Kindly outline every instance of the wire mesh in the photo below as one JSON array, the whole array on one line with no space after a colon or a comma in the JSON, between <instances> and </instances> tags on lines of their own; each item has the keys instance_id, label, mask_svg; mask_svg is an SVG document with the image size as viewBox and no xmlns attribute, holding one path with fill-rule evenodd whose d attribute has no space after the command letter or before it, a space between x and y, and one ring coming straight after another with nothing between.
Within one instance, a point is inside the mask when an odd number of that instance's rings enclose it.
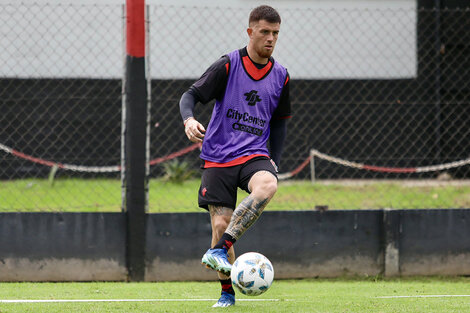
<instances>
[{"instance_id":1,"label":"wire mesh","mask_svg":"<svg viewBox=\"0 0 470 313\"><path fill-rule=\"evenodd\" d=\"M277 195L269 207L273 209L292 208L313 209L317 207L340 209L383 208L468 207L468 188L470 147L468 126L470 113L468 71L468 9L418 9L413 6L406 8L321 8L312 9L286 8L279 10L282 17L281 29L274 58L287 67L291 76L291 95L293 117L288 126L288 136L280 169L291 181L282 183ZM158 127L152 130L152 149L173 151L189 144L184 135L177 105L180 96L204 71L208 66L222 55L247 44L246 31L249 9L232 9L212 7L175 7L151 6L151 71L153 79L153 118ZM362 164L362 168L352 167L323 158L316 158L310 167L310 149L315 149L329 156ZM213 104L196 105L196 117L207 126ZM197 169L197 150L184 159ZM423 167L438 168L431 171L415 170ZM175 133L174 124L179 126L179 134ZM447 168L441 164L458 164ZM312 179L313 185L302 185ZM152 174L159 176L155 167Z\"/></svg>"},{"instance_id":2,"label":"wire mesh","mask_svg":"<svg viewBox=\"0 0 470 313\"><path fill-rule=\"evenodd\" d=\"M121 84L123 62L122 41L122 6L89 5L15 4L1 4L0 9L2 20L1 30L0 105L0 143L4 146L0 158L0 172L2 196L0 202L0 209L8 211L50 211L73 210L101 211L120 210L120 198L119 171L94 172L92 167L114 166L120 164ZM64 170L62 164L89 167L80 169ZM117 183L108 183L110 178Z\"/></svg>"},{"instance_id":3,"label":"wire mesh","mask_svg":"<svg viewBox=\"0 0 470 313\"><path fill-rule=\"evenodd\" d=\"M288 134L280 169L289 180L281 181L278 193L270 205L269 209L310 209L319 208L344 209L470 207L469 188L470 167L467 163L442 170L419 172L412 169L468 160L470 149L469 9L418 9L414 6L394 8L305 8L292 6L278 9L282 17L281 32L273 57L290 70L293 117L288 123ZM121 141L121 104L123 65L123 10L121 5L29 4L1 4L0 8L1 24L0 83L0 209L9 211L48 210L120 210L121 200L119 173ZM178 106L181 94L220 56L247 45L246 31L249 8L149 5L149 60L152 99L150 143L151 159L149 207L151 212L162 210L197 210L197 195L199 168L198 150L185 137ZM323 158L309 159L311 148L334 158L367 165L364 169L352 167ZM213 103L195 106L197 118L207 126ZM180 185L166 181L179 171L191 172L194 178ZM80 170L65 169L62 164L86 166ZM89 171L90 168L109 168L109 171ZM391 169L377 172L376 167Z\"/></svg>"}]
</instances>

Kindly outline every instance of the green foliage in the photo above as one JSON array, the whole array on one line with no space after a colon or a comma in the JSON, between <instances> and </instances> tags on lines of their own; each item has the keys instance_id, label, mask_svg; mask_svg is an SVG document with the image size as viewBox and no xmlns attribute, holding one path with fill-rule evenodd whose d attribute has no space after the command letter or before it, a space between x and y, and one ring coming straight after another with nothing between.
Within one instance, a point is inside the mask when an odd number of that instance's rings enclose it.
<instances>
[{"instance_id":1,"label":"green foliage","mask_svg":"<svg viewBox=\"0 0 470 313\"><path fill-rule=\"evenodd\" d=\"M163 164L165 172L164 180L169 182L181 185L186 181L190 179L195 176L195 171L191 169L189 163L184 161L180 162L176 159L172 160Z\"/></svg>"}]
</instances>

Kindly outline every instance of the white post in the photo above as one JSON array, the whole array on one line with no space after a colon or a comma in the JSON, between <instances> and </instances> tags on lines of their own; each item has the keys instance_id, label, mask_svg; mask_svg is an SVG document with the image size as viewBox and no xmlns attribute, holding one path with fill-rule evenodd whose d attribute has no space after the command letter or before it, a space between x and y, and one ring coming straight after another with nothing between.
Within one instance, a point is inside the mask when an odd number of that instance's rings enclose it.
<instances>
[{"instance_id":1,"label":"white post","mask_svg":"<svg viewBox=\"0 0 470 313\"><path fill-rule=\"evenodd\" d=\"M310 152L310 162L311 178L311 182L312 184L315 183L315 163L314 165L315 150L311 149Z\"/></svg>"}]
</instances>

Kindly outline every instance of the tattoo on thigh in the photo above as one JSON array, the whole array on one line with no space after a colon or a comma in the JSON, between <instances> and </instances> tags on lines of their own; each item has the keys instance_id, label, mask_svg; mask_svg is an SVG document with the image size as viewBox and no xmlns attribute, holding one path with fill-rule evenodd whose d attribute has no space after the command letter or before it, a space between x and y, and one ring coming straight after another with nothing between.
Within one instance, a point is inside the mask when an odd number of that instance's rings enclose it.
<instances>
[{"instance_id":1,"label":"tattoo on thigh","mask_svg":"<svg viewBox=\"0 0 470 313\"><path fill-rule=\"evenodd\" d=\"M256 199L251 195L250 195L242 201L234 211L229 225L227 228L226 232L236 239L240 238L241 236L259 217L269 201L269 198L261 199Z\"/></svg>"},{"instance_id":2,"label":"tattoo on thigh","mask_svg":"<svg viewBox=\"0 0 470 313\"><path fill-rule=\"evenodd\" d=\"M233 212L232 210L226 207L220 206L209 205L209 210L211 218L212 217L216 215L226 215L231 216Z\"/></svg>"}]
</instances>

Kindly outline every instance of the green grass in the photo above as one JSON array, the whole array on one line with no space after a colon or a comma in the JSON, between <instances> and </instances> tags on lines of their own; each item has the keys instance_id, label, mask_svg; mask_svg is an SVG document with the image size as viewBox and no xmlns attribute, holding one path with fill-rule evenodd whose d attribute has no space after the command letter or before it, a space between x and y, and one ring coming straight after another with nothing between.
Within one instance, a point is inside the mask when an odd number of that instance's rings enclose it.
<instances>
[{"instance_id":1,"label":"green grass","mask_svg":"<svg viewBox=\"0 0 470 313\"><path fill-rule=\"evenodd\" d=\"M470 184L465 182L455 184L447 183L437 184L433 181L423 181L413 185L406 181L379 181L371 183L358 182L322 182L313 184L308 181L290 181L280 182L277 194L268 206L267 210L312 210L318 205L327 205L330 209L376 209L385 208L408 209L431 208L470 208ZM23 180L0 181L0 212L15 212L19 211L42 212L56 211L67 212L119 212L121 208L121 192L120 179L56 179L52 185L47 179L25 179ZM177 184L166 182L160 179L152 179L150 183L149 202L149 213L164 212L201 212L197 205L197 193L199 186L199 180L191 180L181 184ZM237 199L241 201L247 194L241 190Z\"/></svg>"},{"instance_id":2,"label":"green grass","mask_svg":"<svg viewBox=\"0 0 470 313\"><path fill-rule=\"evenodd\" d=\"M441 278L370 279L337 279L285 280L275 281L269 292L254 299L275 299L279 301L255 302L238 301L235 307L214 310L210 307L215 301L198 301L178 302L174 301L144 302L53 303L0 303L0 312L140 312L203 312L216 311L239 312L384 312L468 312L470 305L470 297L403 298L383 299L379 296L460 295L470 295L470 281L469 277ZM13 299L217 299L220 288L218 282L173 282L147 283L94 282L90 283L0 283L0 300ZM237 295L237 299L253 299L248 297Z\"/></svg>"}]
</instances>

